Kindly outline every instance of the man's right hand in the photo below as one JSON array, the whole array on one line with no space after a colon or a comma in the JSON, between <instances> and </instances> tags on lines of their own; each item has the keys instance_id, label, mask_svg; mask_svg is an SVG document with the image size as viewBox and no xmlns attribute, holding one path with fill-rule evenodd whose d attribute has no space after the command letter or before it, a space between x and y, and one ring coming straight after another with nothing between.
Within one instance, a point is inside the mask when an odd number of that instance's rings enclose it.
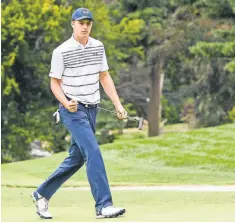
<instances>
[{"instance_id":1,"label":"man's right hand","mask_svg":"<svg viewBox=\"0 0 235 223\"><path fill-rule=\"evenodd\" d=\"M76 100L72 99L73 100L67 101L67 103L63 106L71 112L76 112L78 107L78 102Z\"/></svg>"}]
</instances>

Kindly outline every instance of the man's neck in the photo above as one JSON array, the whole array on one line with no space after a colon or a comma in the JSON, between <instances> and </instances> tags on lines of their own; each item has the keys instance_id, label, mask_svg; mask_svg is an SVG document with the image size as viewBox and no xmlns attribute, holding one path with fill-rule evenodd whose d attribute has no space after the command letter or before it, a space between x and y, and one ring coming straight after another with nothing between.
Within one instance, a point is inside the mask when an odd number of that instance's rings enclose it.
<instances>
[{"instance_id":1,"label":"man's neck","mask_svg":"<svg viewBox=\"0 0 235 223\"><path fill-rule=\"evenodd\" d=\"M89 37L80 37L73 34L74 39L84 46L87 44L88 40Z\"/></svg>"}]
</instances>

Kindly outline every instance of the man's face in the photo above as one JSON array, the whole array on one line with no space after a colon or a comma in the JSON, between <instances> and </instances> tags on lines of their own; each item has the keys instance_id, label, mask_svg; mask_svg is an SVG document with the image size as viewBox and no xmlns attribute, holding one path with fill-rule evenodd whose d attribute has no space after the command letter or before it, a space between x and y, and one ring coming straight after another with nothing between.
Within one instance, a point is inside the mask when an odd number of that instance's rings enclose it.
<instances>
[{"instance_id":1,"label":"man's face","mask_svg":"<svg viewBox=\"0 0 235 223\"><path fill-rule=\"evenodd\" d=\"M71 22L73 23L73 31L76 36L84 37L88 37L90 34L92 26L92 21L88 19L84 19L84 20L75 21Z\"/></svg>"}]
</instances>

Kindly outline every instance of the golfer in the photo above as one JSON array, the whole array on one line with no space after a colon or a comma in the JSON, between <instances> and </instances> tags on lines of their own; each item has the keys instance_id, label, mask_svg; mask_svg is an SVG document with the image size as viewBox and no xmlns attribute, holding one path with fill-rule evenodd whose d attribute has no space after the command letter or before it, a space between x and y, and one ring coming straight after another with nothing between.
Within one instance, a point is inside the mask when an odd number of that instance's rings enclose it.
<instances>
[{"instance_id":1,"label":"golfer","mask_svg":"<svg viewBox=\"0 0 235 223\"><path fill-rule=\"evenodd\" d=\"M95 136L97 106L100 101L99 81L104 89L104 90L111 100L116 109L117 115L119 119L126 119L127 113L123 107L118 96L113 82L108 71L109 67L106 58L104 45L99 41L89 36L93 25L93 17L91 12L85 8L78 8L72 15L72 19L71 24L73 29L73 33L72 37L53 50L50 73L51 83L51 90L60 103L59 106L59 113L61 121L71 134L71 144L69 150L69 155L60 165L53 174L32 193L32 197L37 206L37 214L42 218L49 219L53 217L48 210L48 203L53 194L59 189L61 185L75 173L86 163L86 170L88 179L95 202L96 218L107 218L116 217L125 213L125 208L114 207L102 155ZM79 197L77 199L79 203Z\"/></svg>"}]
</instances>

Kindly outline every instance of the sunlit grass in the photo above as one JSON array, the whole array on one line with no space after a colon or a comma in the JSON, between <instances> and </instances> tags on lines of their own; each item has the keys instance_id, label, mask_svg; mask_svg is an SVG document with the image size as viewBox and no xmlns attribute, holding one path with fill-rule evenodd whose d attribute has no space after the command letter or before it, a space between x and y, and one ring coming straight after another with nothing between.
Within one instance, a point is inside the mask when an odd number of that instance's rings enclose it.
<instances>
[{"instance_id":1,"label":"sunlit grass","mask_svg":"<svg viewBox=\"0 0 235 223\"><path fill-rule=\"evenodd\" d=\"M157 137L134 140L120 140L114 143L101 146L110 184L114 185L133 184L146 184L150 185L157 184L234 184L235 180L235 123L214 128L199 129L187 132L176 132L170 133ZM2 165L2 184L5 185L35 187L51 174L67 155L67 152L63 152L50 157ZM88 185L86 177L85 169L84 167L63 185L65 186L79 186Z\"/></svg>"},{"instance_id":2,"label":"sunlit grass","mask_svg":"<svg viewBox=\"0 0 235 223\"><path fill-rule=\"evenodd\" d=\"M101 221L110 222L144 222L148 221L161 222L165 221L184 222L206 222L204 221L217 222L234 221L235 217L234 206L235 192L193 192L149 191L112 191L113 200L116 205L125 207L127 209L127 213L122 217L115 219L104 219ZM102 220L96 220L95 218L94 201L90 192L90 191L69 190L69 189L67 190L59 190L52 198L49 204L49 209L54 218L50 220L42 220L47 222L51 221L60 222L76 222L95 221L99 222ZM7 222L41 222L41 220L36 213L36 209L30 198L31 189L23 188L8 188L2 187L2 221Z\"/></svg>"}]
</instances>

